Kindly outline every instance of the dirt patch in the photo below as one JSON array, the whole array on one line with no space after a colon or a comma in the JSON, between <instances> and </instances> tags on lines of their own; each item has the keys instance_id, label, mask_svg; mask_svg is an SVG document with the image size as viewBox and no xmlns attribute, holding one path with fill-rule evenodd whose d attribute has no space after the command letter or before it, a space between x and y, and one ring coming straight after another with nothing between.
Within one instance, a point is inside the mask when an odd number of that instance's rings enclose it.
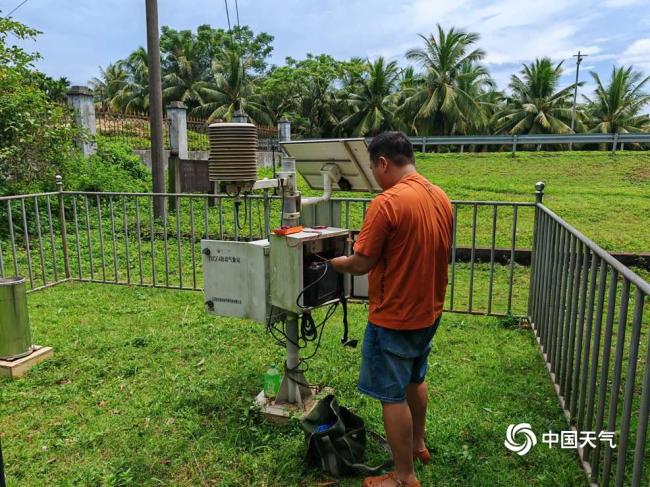
<instances>
[{"instance_id":1,"label":"dirt patch","mask_svg":"<svg viewBox=\"0 0 650 487\"><path fill-rule=\"evenodd\" d=\"M633 183L644 183L650 181L650 165L643 165L633 169L626 177Z\"/></svg>"}]
</instances>

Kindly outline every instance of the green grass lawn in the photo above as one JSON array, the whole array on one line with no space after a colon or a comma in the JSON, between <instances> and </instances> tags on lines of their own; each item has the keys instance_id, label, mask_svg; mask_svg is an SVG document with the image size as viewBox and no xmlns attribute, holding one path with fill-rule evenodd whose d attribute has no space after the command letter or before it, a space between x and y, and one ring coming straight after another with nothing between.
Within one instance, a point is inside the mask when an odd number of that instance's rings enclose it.
<instances>
[{"instance_id":1,"label":"green grass lawn","mask_svg":"<svg viewBox=\"0 0 650 487\"><path fill-rule=\"evenodd\" d=\"M618 152L615 156L608 152L545 152L541 153L518 153L514 159L507 153L425 155L417 154L418 169L432 181L444 188L452 199L532 201L535 181L544 181L546 185L544 203L562 218L607 250L612 251L650 252L650 234L645 229L645 224L650 221L650 152Z\"/></svg>"},{"instance_id":2,"label":"green grass lawn","mask_svg":"<svg viewBox=\"0 0 650 487\"><path fill-rule=\"evenodd\" d=\"M9 485L157 485L282 486L315 485L324 478L303 464L303 435L296 421L284 426L266 423L251 407L253 396L261 389L263 373L271 362L282 363L283 349L275 346L262 325L247 321L212 317L204 315L200 293L90 284L66 284L30 295L30 315L35 343L55 346L55 357L32 370L28 377L15 381L1 380L0 416ZM505 329L496 319L447 314L436 337L430 361L430 403L427 422L427 442L435 459L429 468L418 467L418 475L426 486L476 486L585 485L585 480L574 452L539 445L523 458L509 452L503 446L505 430L510 423L529 422L538 434L567 428L530 329ZM355 389L361 351L341 347L341 315L337 312L326 330L321 351L310 364L308 380L333 387L340 401L364 417L371 428L383 432L379 403L359 394ZM353 305L351 311L352 335L361 339L366 313L365 306ZM359 479L345 479L340 485L360 485ZM368 461L379 462L382 456L373 453Z\"/></svg>"}]
</instances>

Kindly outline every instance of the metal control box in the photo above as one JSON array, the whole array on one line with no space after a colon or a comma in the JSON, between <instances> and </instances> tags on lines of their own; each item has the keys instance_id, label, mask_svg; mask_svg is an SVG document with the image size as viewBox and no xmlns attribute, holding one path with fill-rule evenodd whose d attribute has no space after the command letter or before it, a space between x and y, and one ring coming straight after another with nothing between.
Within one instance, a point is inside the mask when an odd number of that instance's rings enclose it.
<instances>
[{"instance_id":1,"label":"metal control box","mask_svg":"<svg viewBox=\"0 0 650 487\"><path fill-rule=\"evenodd\" d=\"M224 241L218 240L201 240L203 264L205 304L208 313L220 316L228 316L251 319L266 324L270 308L269 289L269 240L262 240L247 242Z\"/></svg>"},{"instance_id":2,"label":"metal control box","mask_svg":"<svg viewBox=\"0 0 650 487\"><path fill-rule=\"evenodd\" d=\"M303 291L306 285L306 278L309 279L309 265L349 253L349 230L331 227L325 228L306 228L300 232L288 235L279 235L271 234L270 239L270 268L271 302L274 307L300 314L305 308L305 299ZM349 278L342 276L342 294L347 296L349 292Z\"/></svg>"}]
</instances>

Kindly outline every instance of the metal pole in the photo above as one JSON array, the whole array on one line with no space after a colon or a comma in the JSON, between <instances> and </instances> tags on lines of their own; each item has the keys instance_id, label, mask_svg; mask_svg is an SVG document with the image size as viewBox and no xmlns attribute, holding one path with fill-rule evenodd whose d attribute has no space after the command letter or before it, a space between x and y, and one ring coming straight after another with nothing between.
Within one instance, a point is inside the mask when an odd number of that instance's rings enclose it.
<instances>
[{"instance_id":1,"label":"metal pole","mask_svg":"<svg viewBox=\"0 0 650 487\"><path fill-rule=\"evenodd\" d=\"M297 345L298 337L298 315L294 313L287 313L286 323L287 339L287 369L286 373L289 377L287 384L288 388L287 395L288 402L292 404L299 403L300 401L300 395L299 386L295 381L291 379L296 377L296 369L299 364L299 350Z\"/></svg>"},{"instance_id":2,"label":"metal pole","mask_svg":"<svg viewBox=\"0 0 650 487\"><path fill-rule=\"evenodd\" d=\"M164 193L163 141L162 98L160 56L157 0L146 0L147 49L148 53L149 95L149 103L153 186L153 193ZM154 202L154 213L156 217L161 217L165 211L163 197L155 197Z\"/></svg>"},{"instance_id":3,"label":"metal pole","mask_svg":"<svg viewBox=\"0 0 650 487\"><path fill-rule=\"evenodd\" d=\"M572 110L571 126L571 130L575 133L574 127L575 125L576 111L577 95L579 75L579 68L583 58L587 56L578 51L578 54L573 56L577 57L576 66L576 75L574 87L573 105ZM570 145L570 149L572 149L572 142Z\"/></svg>"},{"instance_id":4,"label":"metal pole","mask_svg":"<svg viewBox=\"0 0 650 487\"><path fill-rule=\"evenodd\" d=\"M0 487L6 487L5 475L4 470L4 461L2 453L2 446L0 441Z\"/></svg>"},{"instance_id":5,"label":"metal pole","mask_svg":"<svg viewBox=\"0 0 650 487\"><path fill-rule=\"evenodd\" d=\"M287 341L286 346L287 356L286 369L279 393L276 399L276 403L283 403L296 404L301 408L304 401L309 399L311 392L303 385L307 383L302 371L297 370L300 363L298 341L299 331L298 326L299 314L287 311L286 316L286 329ZM283 193L282 225L294 226L299 224L300 214L300 194L297 188L295 177L295 159L283 156L281 177L286 178L286 183L282 189Z\"/></svg>"},{"instance_id":6,"label":"metal pole","mask_svg":"<svg viewBox=\"0 0 650 487\"><path fill-rule=\"evenodd\" d=\"M71 277L69 261L69 255L67 233L67 229L65 215L64 199L62 191L63 191L63 181L62 176L58 175L56 177L56 184L58 193L59 210L60 224L62 243L62 248L64 260L64 266L66 278L67 280Z\"/></svg>"},{"instance_id":7,"label":"metal pole","mask_svg":"<svg viewBox=\"0 0 650 487\"><path fill-rule=\"evenodd\" d=\"M299 210L296 205L297 202L295 196L297 192L295 181L295 159L283 157L282 162L282 168L284 175L288 176L286 185L284 191L282 214L282 225L294 226L298 224L299 219L293 217ZM287 338L287 375L295 378L294 369L298 367L299 361L299 350L297 345L298 337L298 315L294 313L288 312L286 320ZM298 386L295 382L289 379L287 386L288 386L287 397L289 403L295 403L299 401L300 396Z\"/></svg>"}]
</instances>

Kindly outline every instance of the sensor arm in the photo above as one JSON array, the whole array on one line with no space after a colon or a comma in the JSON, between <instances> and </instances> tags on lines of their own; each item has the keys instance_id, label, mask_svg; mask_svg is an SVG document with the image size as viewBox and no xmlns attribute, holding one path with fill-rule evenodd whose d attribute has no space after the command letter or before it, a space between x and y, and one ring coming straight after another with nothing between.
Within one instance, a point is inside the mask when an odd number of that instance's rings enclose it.
<instances>
[{"instance_id":1,"label":"sensor arm","mask_svg":"<svg viewBox=\"0 0 650 487\"><path fill-rule=\"evenodd\" d=\"M323 195L316 197L311 197L303 198L301 203L303 207L311 206L323 202L327 201L331 198L332 192L332 182L338 182L341 178L341 171L337 164L329 163L323 166L320 171L323 178L323 186L324 190Z\"/></svg>"}]
</instances>

